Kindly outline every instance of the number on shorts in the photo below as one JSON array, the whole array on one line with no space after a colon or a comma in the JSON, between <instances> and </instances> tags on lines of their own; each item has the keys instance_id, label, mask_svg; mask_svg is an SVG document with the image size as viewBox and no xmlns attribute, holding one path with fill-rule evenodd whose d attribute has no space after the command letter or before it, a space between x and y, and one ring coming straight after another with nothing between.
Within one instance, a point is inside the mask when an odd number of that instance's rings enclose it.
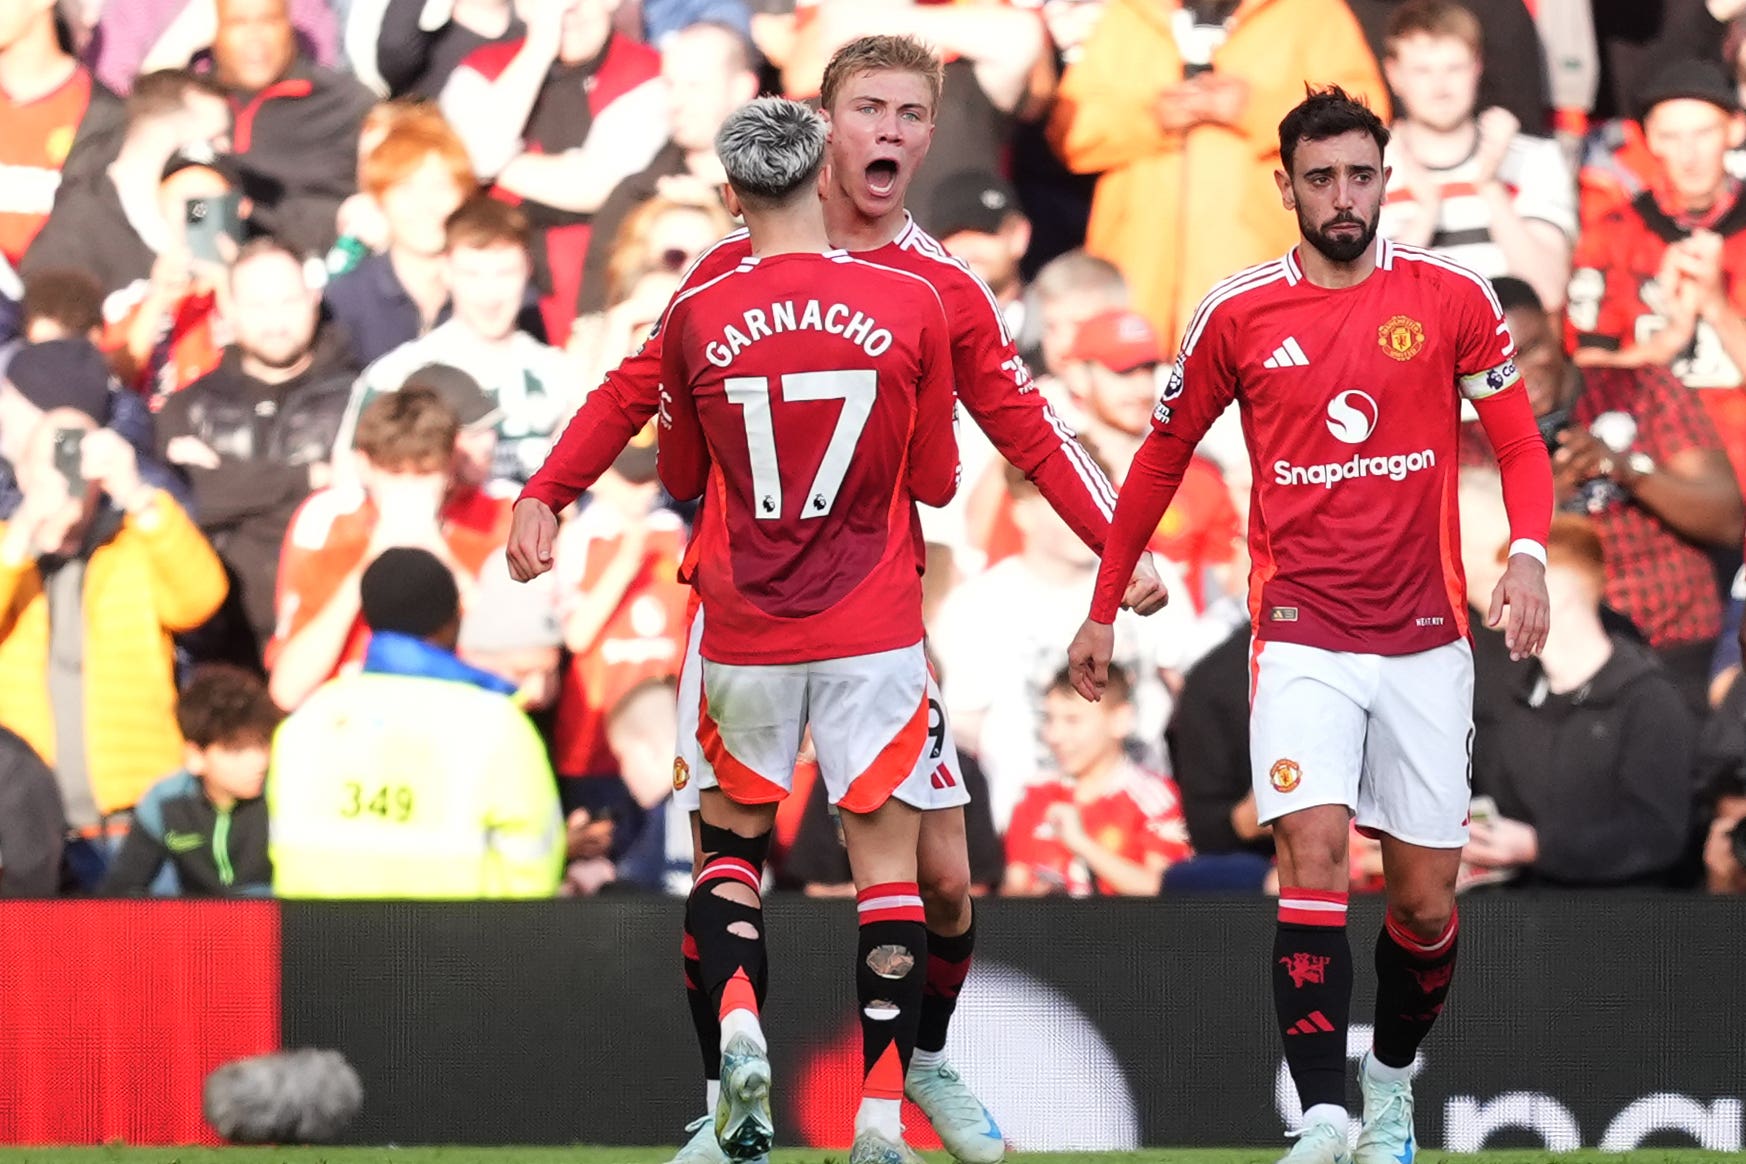
<instances>
[{"instance_id":1,"label":"number on shorts","mask_svg":"<svg viewBox=\"0 0 1746 1164\"><path fill-rule=\"evenodd\" d=\"M877 391L877 371L865 369L783 374L780 381L783 401L842 400L844 405L800 512L801 519L824 517L831 512L872 407ZM783 499L768 377L731 377L724 382L726 399L741 409L747 440L753 481L755 515L758 520L778 520L783 514Z\"/></svg>"}]
</instances>

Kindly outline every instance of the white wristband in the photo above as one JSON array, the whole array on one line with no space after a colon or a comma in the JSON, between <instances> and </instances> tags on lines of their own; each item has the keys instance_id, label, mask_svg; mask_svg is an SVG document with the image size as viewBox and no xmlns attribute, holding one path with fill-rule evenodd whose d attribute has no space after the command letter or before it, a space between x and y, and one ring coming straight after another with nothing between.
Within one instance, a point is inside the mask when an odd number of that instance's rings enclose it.
<instances>
[{"instance_id":1,"label":"white wristband","mask_svg":"<svg viewBox=\"0 0 1746 1164\"><path fill-rule=\"evenodd\" d=\"M1509 547L1508 555L1513 557L1518 554L1525 555L1535 559L1543 566L1547 564L1547 554L1544 545L1531 539L1521 538L1513 540Z\"/></svg>"}]
</instances>

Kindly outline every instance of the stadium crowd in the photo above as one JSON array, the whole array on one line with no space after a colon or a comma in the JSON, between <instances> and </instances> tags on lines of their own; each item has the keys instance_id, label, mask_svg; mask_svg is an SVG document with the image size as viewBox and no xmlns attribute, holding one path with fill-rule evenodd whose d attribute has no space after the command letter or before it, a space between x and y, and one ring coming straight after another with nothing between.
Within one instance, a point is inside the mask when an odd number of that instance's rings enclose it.
<instances>
[{"instance_id":1,"label":"stadium crowd","mask_svg":"<svg viewBox=\"0 0 1746 1164\"><path fill-rule=\"evenodd\" d=\"M1541 658L1516 662L1477 617L1472 827L1462 885L1671 886L1746 893L1746 685L1740 681L1746 389L1746 0L1674 0L1646 6L1551 0L0 0L0 895L540 896L689 888L690 825L671 804L675 691L690 597L676 576L692 512L662 495L650 429L563 515L552 574L518 586L503 560L513 502L587 392L651 331L690 262L732 228L712 141L725 116L762 91L813 98L830 52L867 32L915 33L948 61L931 152L907 195L915 221L983 279L1044 391L1118 489L1200 297L1221 277L1283 252L1297 237L1274 184L1277 122L1310 82L1337 82L1392 116L1384 236L1447 252L1494 281L1554 463L1560 512L1548 548L1553 631ZM966 418L959 423L964 486L948 508L923 511L930 644L970 789L972 876L987 893L1095 895L1269 888L1274 878L1249 772L1248 456L1233 412L1204 445L1151 547L1174 600L1159 615L1121 615L1110 696L1087 704L1061 673L1097 573L1094 553ZM853 893L845 852L816 774L804 766L777 823L776 884L822 896ZM1501 572L1508 531L1489 448L1470 423L1458 473L1467 592L1481 608ZM1379 846L1354 838L1353 888L1379 885ZM1410 359L1415 320L1377 338ZM1268 366L1308 365L1288 341Z\"/></svg>"}]
</instances>

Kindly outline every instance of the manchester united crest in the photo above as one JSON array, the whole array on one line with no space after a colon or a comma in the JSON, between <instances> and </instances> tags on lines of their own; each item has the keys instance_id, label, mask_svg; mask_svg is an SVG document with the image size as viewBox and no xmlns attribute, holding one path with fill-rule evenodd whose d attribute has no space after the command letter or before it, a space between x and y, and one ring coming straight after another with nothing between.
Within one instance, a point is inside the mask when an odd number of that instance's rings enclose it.
<instances>
[{"instance_id":1,"label":"manchester united crest","mask_svg":"<svg viewBox=\"0 0 1746 1164\"><path fill-rule=\"evenodd\" d=\"M1417 321L1405 315L1394 315L1378 328L1378 343L1391 358L1404 362L1416 356L1424 345L1425 337L1423 326Z\"/></svg>"},{"instance_id":2,"label":"manchester united crest","mask_svg":"<svg viewBox=\"0 0 1746 1164\"><path fill-rule=\"evenodd\" d=\"M690 775L690 767L684 758L676 756L673 765L672 787L676 791L682 790L689 783Z\"/></svg>"},{"instance_id":3,"label":"manchester united crest","mask_svg":"<svg viewBox=\"0 0 1746 1164\"><path fill-rule=\"evenodd\" d=\"M1289 793L1295 790L1301 782L1301 768L1295 761L1288 759L1280 759L1271 766L1269 776L1272 787L1279 793Z\"/></svg>"}]
</instances>

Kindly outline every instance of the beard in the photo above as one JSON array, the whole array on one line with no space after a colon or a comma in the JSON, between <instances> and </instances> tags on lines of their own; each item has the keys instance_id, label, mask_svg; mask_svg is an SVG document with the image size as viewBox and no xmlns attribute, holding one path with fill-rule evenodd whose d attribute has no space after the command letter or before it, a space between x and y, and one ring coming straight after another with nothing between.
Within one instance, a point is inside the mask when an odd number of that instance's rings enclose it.
<instances>
[{"instance_id":1,"label":"beard","mask_svg":"<svg viewBox=\"0 0 1746 1164\"><path fill-rule=\"evenodd\" d=\"M1341 214L1320 227L1314 225L1306 217L1301 203L1296 211L1302 237L1330 261L1338 263L1351 263L1363 254L1375 238L1380 221L1380 208L1368 223L1350 214ZM1330 236L1326 230L1337 225L1352 225L1360 228L1355 236Z\"/></svg>"}]
</instances>

